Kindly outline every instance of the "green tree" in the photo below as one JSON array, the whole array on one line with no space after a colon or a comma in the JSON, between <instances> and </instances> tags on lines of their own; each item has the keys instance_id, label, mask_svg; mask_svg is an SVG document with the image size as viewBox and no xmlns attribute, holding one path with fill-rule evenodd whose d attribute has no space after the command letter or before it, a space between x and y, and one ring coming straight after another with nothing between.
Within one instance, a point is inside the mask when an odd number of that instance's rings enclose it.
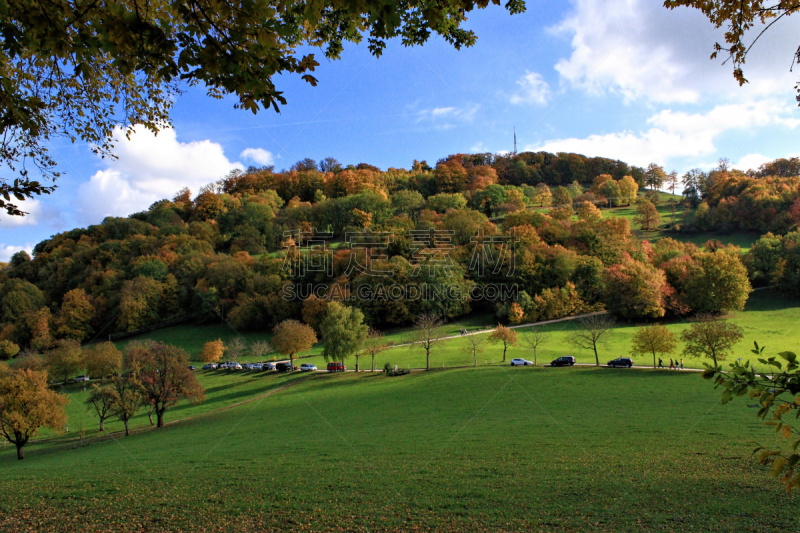
<instances>
[{"instance_id":1,"label":"green tree","mask_svg":"<svg viewBox=\"0 0 800 533\"><path fill-rule=\"evenodd\" d=\"M695 254L691 265L686 274L683 287L684 298L692 310L697 313L720 313L730 310L743 310L752 289L746 270L738 254L738 248L716 248Z\"/></svg>"},{"instance_id":2,"label":"green tree","mask_svg":"<svg viewBox=\"0 0 800 533\"><path fill-rule=\"evenodd\" d=\"M293 319L289 319L281 322L274 327L273 332L272 343L276 351L280 354L289 356L292 367L294 366L293 360L296 353L311 349L317 341L316 335L313 329L307 325Z\"/></svg>"},{"instance_id":3,"label":"green tree","mask_svg":"<svg viewBox=\"0 0 800 533\"><path fill-rule=\"evenodd\" d=\"M11 370L0 376L0 434L8 441L16 446L18 460L24 459L23 448L31 438L37 434L40 427L48 427L57 432L62 431L66 423L66 415L64 409L69 400L66 396L57 393L48 388L47 373L43 371L21 370Z\"/></svg>"},{"instance_id":4,"label":"green tree","mask_svg":"<svg viewBox=\"0 0 800 533\"><path fill-rule=\"evenodd\" d=\"M17 344L5 339L0 339L0 361L10 359L16 356L19 352L20 348Z\"/></svg>"},{"instance_id":5,"label":"green tree","mask_svg":"<svg viewBox=\"0 0 800 533\"><path fill-rule=\"evenodd\" d=\"M344 362L345 358L352 355L356 357L356 372L359 370L358 357L364 341L369 332L368 326L363 322L364 316L360 309L349 307L334 301L329 304L324 318L320 325L320 332L324 342L323 356L327 362L336 361Z\"/></svg>"},{"instance_id":6,"label":"green tree","mask_svg":"<svg viewBox=\"0 0 800 533\"><path fill-rule=\"evenodd\" d=\"M682 332L681 337L685 344L684 355L688 357L706 357L712 359L714 367L718 367L718 360L723 360L727 358L733 346L743 338L743 329L737 325L712 315L700 315L687 329Z\"/></svg>"},{"instance_id":7,"label":"green tree","mask_svg":"<svg viewBox=\"0 0 800 533\"><path fill-rule=\"evenodd\" d=\"M770 473L773 478L778 478L784 483L787 494L800 487L800 452L800 429L796 426L800 404L797 400L800 389L800 363L796 354L789 351L780 352L777 357L763 357L764 348L755 343L752 352L758 356L757 361L767 367L769 371L757 372L749 360L742 364L738 361L733 362L729 371L724 371L720 368L707 368L702 377L714 380L715 388L722 388L722 403L726 404L736 396L744 396L757 400L759 409L755 414L768 425L774 427L774 431L784 439L791 439L787 450L783 447L758 447L753 452L761 464L770 467Z\"/></svg>"},{"instance_id":8,"label":"green tree","mask_svg":"<svg viewBox=\"0 0 800 533\"><path fill-rule=\"evenodd\" d=\"M212 97L234 94L236 107L256 112L260 107L277 109L287 102L273 79L292 73L314 86L318 82L311 74L319 64L309 46L321 47L327 59L338 59L347 41L357 43L367 36L371 53L380 56L390 38L400 38L404 45L421 45L434 33L458 49L475 43L475 33L461 26L471 11L488 6L488 2L447 1L434 4L418 1L376 4L368 3L247 2L227 3L210 0L169 3L119 2L112 4L71 0L32 4L21 0L5 1L0 27L3 45L0 49L0 110L0 158L10 170L20 175L16 180L0 179L0 207L12 214L22 214L10 197L20 201L53 189L29 178L25 168L37 167L47 179L56 177L55 164L47 152L47 141L58 136L86 141L100 154L110 154L115 126L125 124L129 133L136 124L155 132L170 122L170 107L182 84L205 86ZM511 14L525 11L522 0L513 0L504 6Z\"/></svg>"},{"instance_id":9,"label":"green tree","mask_svg":"<svg viewBox=\"0 0 800 533\"><path fill-rule=\"evenodd\" d=\"M635 332L632 341L631 355L638 355L653 354L653 367L656 368L656 358L657 354L667 355L673 353L677 346L677 337L664 326L659 324L640 328Z\"/></svg>"}]
</instances>

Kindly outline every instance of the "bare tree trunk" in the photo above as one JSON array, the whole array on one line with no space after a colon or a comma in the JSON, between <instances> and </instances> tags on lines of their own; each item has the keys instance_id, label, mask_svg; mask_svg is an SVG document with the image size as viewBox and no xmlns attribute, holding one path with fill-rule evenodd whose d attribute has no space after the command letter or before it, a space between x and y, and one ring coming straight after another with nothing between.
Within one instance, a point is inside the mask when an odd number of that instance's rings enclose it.
<instances>
[{"instance_id":1,"label":"bare tree trunk","mask_svg":"<svg viewBox=\"0 0 800 533\"><path fill-rule=\"evenodd\" d=\"M125 436L129 436L129 423L128 419L126 419L122 422L124 423L125 431Z\"/></svg>"},{"instance_id":2,"label":"bare tree trunk","mask_svg":"<svg viewBox=\"0 0 800 533\"><path fill-rule=\"evenodd\" d=\"M23 449L24 443L16 442L17 456L18 460L20 460L24 459L24 454Z\"/></svg>"},{"instance_id":3,"label":"bare tree trunk","mask_svg":"<svg viewBox=\"0 0 800 533\"><path fill-rule=\"evenodd\" d=\"M150 421L151 426L155 425L152 418L153 414L153 410L151 409L148 413L149 423Z\"/></svg>"},{"instance_id":4,"label":"bare tree trunk","mask_svg":"<svg viewBox=\"0 0 800 533\"><path fill-rule=\"evenodd\" d=\"M429 345L427 346L426 347L426 370L430 370L430 349Z\"/></svg>"},{"instance_id":5,"label":"bare tree trunk","mask_svg":"<svg viewBox=\"0 0 800 533\"><path fill-rule=\"evenodd\" d=\"M372 356L371 371L374 372L375 372L375 357L374 355Z\"/></svg>"},{"instance_id":6,"label":"bare tree trunk","mask_svg":"<svg viewBox=\"0 0 800 533\"><path fill-rule=\"evenodd\" d=\"M163 409L158 409L156 410L157 418L157 423L156 427L160 428L164 426L164 414L165 410Z\"/></svg>"},{"instance_id":7,"label":"bare tree trunk","mask_svg":"<svg viewBox=\"0 0 800 533\"><path fill-rule=\"evenodd\" d=\"M100 421L99 429L101 432L104 431L104 419L101 418Z\"/></svg>"},{"instance_id":8,"label":"bare tree trunk","mask_svg":"<svg viewBox=\"0 0 800 533\"><path fill-rule=\"evenodd\" d=\"M599 357L597 352L596 343L593 343L593 348L596 360L596 366L600 367L599 362Z\"/></svg>"}]
</instances>

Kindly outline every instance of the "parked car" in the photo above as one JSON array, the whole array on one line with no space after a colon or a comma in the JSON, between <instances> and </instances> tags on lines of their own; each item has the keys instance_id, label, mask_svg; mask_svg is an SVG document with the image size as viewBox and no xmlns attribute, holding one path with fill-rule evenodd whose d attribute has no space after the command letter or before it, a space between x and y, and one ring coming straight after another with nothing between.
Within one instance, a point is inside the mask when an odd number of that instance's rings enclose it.
<instances>
[{"instance_id":1,"label":"parked car","mask_svg":"<svg viewBox=\"0 0 800 533\"><path fill-rule=\"evenodd\" d=\"M574 356L561 356L551 362L551 366L557 367L558 366L571 366L575 364L576 360Z\"/></svg>"},{"instance_id":2,"label":"parked car","mask_svg":"<svg viewBox=\"0 0 800 533\"><path fill-rule=\"evenodd\" d=\"M251 363L250 366L250 370L256 370L260 371L263 369L263 365L260 363Z\"/></svg>"},{"instance_id":3,"label":"parked car","mask_svg":"<svg viewBox=\"0 0 800 533\"><path fill-rule=\"evenodd\" d=\"M193 365L189 365L188 368L191 371L195 371L196 369L197 368Z\"/></svg>"},{"instance_id":4,"label":"parked car","mask_svg":"<svg viewBox=\"0 0 800 533\"><path fill-rule=\"evenodd\" d=\"M242 365L236 362L232 362L234 363L229 363L228 366L229 369L242 370Z\"/></svg>"},{"instance_id":5,"label":"parked car","mask_svg":"<svg viewBox=\"0 0 800 533\"><path fill-rule=\"evenodd\" d=\"M300 365L300 370L304 372L311 371L318 371L317 367L313 364L308 363L304 363Z\"/></svg>"},{"instance_id":6,"label":"parked car","mask_svg":"<svg viewBox=\"0 0 800 533\"><path fill-rule=\"evenodd\" d=\"M217 369L217 364L213 363L207 363L200 368L203 370L212 370Z\"/></svg>"},{"instance_id":7,"label":"parked car","mask_svg":"<svg viewBox=\"0 0 800 533\"><path fill-rule=\"evenodd\" d=\"M275 365L271 363L264 363L262 369L265 371L270 371L275 370Z\"/></svg>"},{"instance_id":8,"label":"parked car","mask_svg":"<svg viewBox=\"0 0 800 533\"><path fill-rule=\"evenodd\" d=\"M346 366L341 362L330 362L327 366L327 371L330 372L343 372L346 370Z\"/></svg>"},{"instance_id":9,"label":"parked car","mask_svg":"<svg viewBox=\"0 0 800 533\"><path fill-rule=\"evenodd\" d=\"M606 364L610 367L623 367L630 368L634 365L632 359L624 357L622 357L610 361Z\"/></svg>"},{"instance_id":10,"label":"parked car","mask_svg":"<svg viewBox=\"0 0 800 533\"><path fill-rule=\"evenodd\" d=\"M280 372L289 372L293 370L291 363L287 362L280 362L282 363L277 363L275 366L277 371Z\"/></svg>"},{"instance_id":11,"label":"parked car","mask_svg":"<svg viewBox=\"0 0 800 533\"><path fill-rule=\"evenodd\" d=\"M513 366L526 366L534 364L530 361L520 358L514 358L513 360L512 358L510 365Z\"/></svg>"},{"instance_id":12,"label":"parked car","mask_svg":"<svg viewBox=\"0 0 800 533\"><path fill-rule=\"evenodd\" d=\"M83 376L78 376L72 379L71 381L75 383L82 382L86 382L90 381L90 378L86 375L81 375Z\"/></svg>"},{"instance_id":13,"label":"parked car","mask_svg":"<svg viewBox=\"0 0 800 533\"><path fill-rule=\"evenodd\" d=\"M252 369L252 365L249 363L245 363L241 364L242 369L246 370L250 370Z\"/></svg>"}]
</instances>

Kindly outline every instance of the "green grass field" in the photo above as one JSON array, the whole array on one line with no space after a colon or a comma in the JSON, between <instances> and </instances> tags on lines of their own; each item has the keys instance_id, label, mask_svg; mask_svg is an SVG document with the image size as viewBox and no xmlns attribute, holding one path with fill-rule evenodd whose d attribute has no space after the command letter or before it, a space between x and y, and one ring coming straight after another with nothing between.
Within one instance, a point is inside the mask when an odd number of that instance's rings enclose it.
<instances>
[{"instance_id":1,"label":"green grass field","mask_svg":"<svg viewBox=\"0 0 800 533\"><path fill-rule=\"evenodd\" d=\"M796 338L786 332L793 332L800 321L800 302L766 291L752 292L745 311L731 313L729 318L744 329L744 339L736 348L736 357L749 358L754 340L773 354L785 350L800 351ZM230 329L219 325L197 326L182 325L164 329L148 334L148 338L182 346L196 359L205 342L219 338L227 341L237 335ZM568 334L579 324L566 321L541 327L550 333L550 340L538 349L538 364L546 363L561 355L574 355L580 363L594 363L594 353L574 349L567 341ZM474 362L466 338L458 338L441 341L432 349L432 367L472 366ZM641 323L620 323L599 349L601 365L613 358L629 355L632 336ZM383 352L375 359L376 369L382 369L386 362L405 368L425 368L424 352L420 348L396 347ZM444 335L457 335L462 327L472 331L492 328L496 323L493 315L470 315L446 325L443 330ZM478 356L478 365L502 364L502 345L485 344L483 353ZM507 359L519 356L533 361L533 352L524 341L531 328L517 329L520 341L518 345L509 349ZM412 330L408 328L387 332L386 339L399 345L412 339ZM310 362L323 369L322 344L318 344L309 353L301 354L303 362ZM687 327L688 321L679 320L665 324L677 334ZM686 368L703 368L704 360L684 358ZM245 334L247 341L269 339L270 334ZM634 357L636 364L652 365L652 357ZM360 358L361 369L369 369L372 363L365 358ZM346 361L348 368L354 368L356 362L351 358ZM244 357L244 361L254 361L258 358ZM680 357L681 345L674 357ZM280 357L272 354L269 359Z\"/></svg>"},{"instance_id":2,"label":"green grass field","mask_svg":"<svg viewBox=\"0 0 800 533\"><path fill-rule=\"evenodd\" d=\"M53 441L30 445L24 461L16 461L11 447L0 448L0 531L512 531L535 530L560 531L787 531L799 529L796 501L749 456L754 443L774 438L742 401L720 406L719 393L696 373L582 368L557 369L496 367L417 373L392 379L381 374L302 375L293 386L238 407L209 413L160 429L99 441ZM209 394L209 400L235 386L232 382Z\"/></svg>"}]
</instances>

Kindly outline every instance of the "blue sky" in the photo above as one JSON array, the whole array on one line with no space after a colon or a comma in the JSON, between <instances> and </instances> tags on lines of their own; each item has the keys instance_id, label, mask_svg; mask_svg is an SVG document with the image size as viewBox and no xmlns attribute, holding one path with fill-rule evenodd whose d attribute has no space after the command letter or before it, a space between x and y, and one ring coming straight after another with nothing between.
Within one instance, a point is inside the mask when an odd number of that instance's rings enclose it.
<instances>
[{"instance_id":1,"label":"blue sky","mask_svg":"<svg viewBox=\"0 0 800 533\"><path fill-rule=\"evenodd\" d=\"M0 262L57 232L100 222L107 215L126 216L189 185L193 192L237 167L273 163L277 169L288 168L298 159L334 157L344 164L366 162L381 167L410 167L414 159L434 161L456 152L501 152L513 149L512 130L516 127L519 150L567 151L617 158L643 167L652 161L681 173L693 167L710 168L723 156L745 171L773 158L800 155L796 140L800 117L792 88L800 75L789 71L800 20L785 20L775 26L755 45L744 71L751 83L741 89L732 77L730 66L709 58L713 44L723 35L695 10L668 10L652 0L576 0L569 2L528 2L528 12L514 16L497 7L474 13L467 24L480 37L474 47L457 51L436 37L423 47L407 48L392 42L380 59L371 56L364 45L346 45L341 60L330 62L318 53L317 88L289 75L275 81L289 101L279 114L267 109L255 115L233 108L234 99L212 100L200 88L190 89L175 102L173 128L154 137L144 132L117 143L118 160L96 158L85 144L56 141L52 150L64 173L56 192L23 205L30 215L22 219L0 216Z\"/></svg>"}]
</instances>

